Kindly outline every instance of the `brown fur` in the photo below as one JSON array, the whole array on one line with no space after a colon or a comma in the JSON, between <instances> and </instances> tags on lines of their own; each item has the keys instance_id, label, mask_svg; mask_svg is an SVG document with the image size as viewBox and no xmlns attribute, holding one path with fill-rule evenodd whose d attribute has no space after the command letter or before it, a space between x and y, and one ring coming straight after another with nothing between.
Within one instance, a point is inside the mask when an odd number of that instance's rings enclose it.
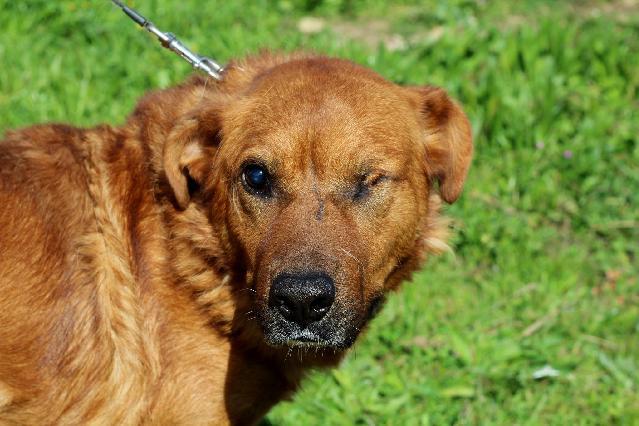
<instances>
[{"instance_id":1,"label":"brown fur","mask_svg":"<svg viewBox=\"0 0 639 426\"><path fill-rule=\"evenodd\" d=\"M370 317L371 304L410 276L427 254L445 250L446 223L439 217L439 197L432 187L438 181L442 199L451 203L459 196L472 154L470 127L463 113L440 88L402 88L351 62L308 55L276 56L265 54L229 65L222 83L195 77L180 86L146 95L124 126L80 129L62 125L43 125L8 133L0 148L0 424L253 424L275 403L293 393L308 368L336 365L344 354L342 349L268 345L261 326L273 274L287 267L321 267L335 277L338 301L360 331ZM258 158L278 170L278 198L267 202L250 196L239 183L240 164L247 158ZM366 185L363 202L351 197L354 185Z\"/></svg>"}]
</instances>

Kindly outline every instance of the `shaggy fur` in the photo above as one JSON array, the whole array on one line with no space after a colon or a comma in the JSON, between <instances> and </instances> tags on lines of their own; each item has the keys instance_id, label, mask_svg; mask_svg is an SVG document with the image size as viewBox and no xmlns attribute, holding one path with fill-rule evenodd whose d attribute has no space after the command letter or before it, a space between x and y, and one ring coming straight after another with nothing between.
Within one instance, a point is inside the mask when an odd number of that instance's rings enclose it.
<instances>
[{"instance_id":1,"label":"shaggy fur","mask_svg":"<svg viewBox=\"0 0 639 426\"><path fill-rule=\"evenodd\" d=\"M0 424L254 424L278 401L292 394L309 368L334 366L376 310L384 295L410 276L428 254L445 250L446 223L439 216L440 195L449 204L459 196L472 154L470 127L462 111L442 90L432 87L402 88L351 62L309 55L277 56L265 54L230 64L221 83L197 76L177 87L148 94L123 126L82 129L52 124L10 132L0 144ZM280 329L270 329L269 290L273 275L292 268L321 269L334 277L337 294L329 330L336 340L308 348L304 343L274 344ZM267 200L253 196L242 187L242 165L248 160L267 164L277 184L277 194Z\"/></svg>"}]
</instances>

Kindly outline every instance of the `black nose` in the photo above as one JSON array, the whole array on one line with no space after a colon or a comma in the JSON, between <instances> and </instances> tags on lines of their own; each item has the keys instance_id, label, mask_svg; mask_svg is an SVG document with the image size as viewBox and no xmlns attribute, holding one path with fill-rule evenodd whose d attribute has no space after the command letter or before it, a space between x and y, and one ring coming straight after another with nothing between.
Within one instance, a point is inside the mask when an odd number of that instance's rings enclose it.
<instances>
[{"instance_id":1,"label":"black nose","mask_svg":"<svg viewBox=\"0 0 639 426\"><path fill-rule=\"evenodd\" d=\"M284 273L277 276L273 281L269 297L269 305L283 316L287 321L296 323L304 329L308 324L321 320L329 310L335 299L335 288L333 280L325 273L290 274Z\"/></svg>"}]
</instances>

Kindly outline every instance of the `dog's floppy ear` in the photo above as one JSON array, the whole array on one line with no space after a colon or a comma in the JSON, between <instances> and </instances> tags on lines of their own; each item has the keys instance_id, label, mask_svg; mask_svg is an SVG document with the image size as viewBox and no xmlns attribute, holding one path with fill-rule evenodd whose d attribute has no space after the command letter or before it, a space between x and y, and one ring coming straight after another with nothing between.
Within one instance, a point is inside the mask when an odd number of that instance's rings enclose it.
<instances>
[{"instance_id":1,"label":"dog's floppy ear","mask_svg":"<svg viewBox=\"0 0 639 426\"><path fill-rule=\"evenodd\" d=\"M189 114L179 120L172 129L168 136L164 146L163 155L163 166L166 177L174 195L175 200L179 208L184 209L188 206L191 196L192 183L202 186L210 171L215 151L220 142L220 109L216 107L209 107Z\"/></svg>"},{"instance_id":2,"label":"dog's floppy ear","mask_svg":"<svg viewBox=\"0 0 639 426\"><path fill-rule=\"evenodd\" d=\"M470 124L464 112L446 93L443 89L431 86L411 88L417 102L421 117L424 121L427 134L426 141L426 171L430 180L438 180L441 197L448 203L453 203L460 195L470 164L473 152L472 133Z\"/></svg>"}]
</instances>

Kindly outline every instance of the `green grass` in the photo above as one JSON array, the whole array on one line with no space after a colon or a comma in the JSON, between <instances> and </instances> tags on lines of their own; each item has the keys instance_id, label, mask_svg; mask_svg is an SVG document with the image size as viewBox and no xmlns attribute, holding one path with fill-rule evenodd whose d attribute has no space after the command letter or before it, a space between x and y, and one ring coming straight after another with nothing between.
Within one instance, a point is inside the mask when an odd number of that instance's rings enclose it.
<instances>
[{"instance_id":1,"label":"green grass","mask_svg":"<svg viewBox=\"0 0 639 426\"><path fill-rule=\"evenodd\" d=\"M222 61L264 48L279 49L311 48L370 66L394 81L413 84L433 83L444 87L463 104L475 128L477 153L462 199L447 211L454 219L454 255L431 259L422 271L395 296L339 370L313 374L293 401L280 404L267 418L272 424L639 424L639 2L631 1L602 2L488 1L437 1L323 0L257 1L251 2L142 0L131 2L163 28L179 34L189 45ZM178 82L191 72L188 66L162 49L105 1L0 1L0 130L46 121L69 121L83 126L103 121L120 124L144 91ZM327 26L319 34L305 35L296 30L298 19L306 14L323 18ZM405 50L388 49L382 42L393 33L403 37ZM560 375L535 381L532 373L549 364ZM373 22L384 23L377 31L356 32Z\"/></svg>"}]
</instances>

